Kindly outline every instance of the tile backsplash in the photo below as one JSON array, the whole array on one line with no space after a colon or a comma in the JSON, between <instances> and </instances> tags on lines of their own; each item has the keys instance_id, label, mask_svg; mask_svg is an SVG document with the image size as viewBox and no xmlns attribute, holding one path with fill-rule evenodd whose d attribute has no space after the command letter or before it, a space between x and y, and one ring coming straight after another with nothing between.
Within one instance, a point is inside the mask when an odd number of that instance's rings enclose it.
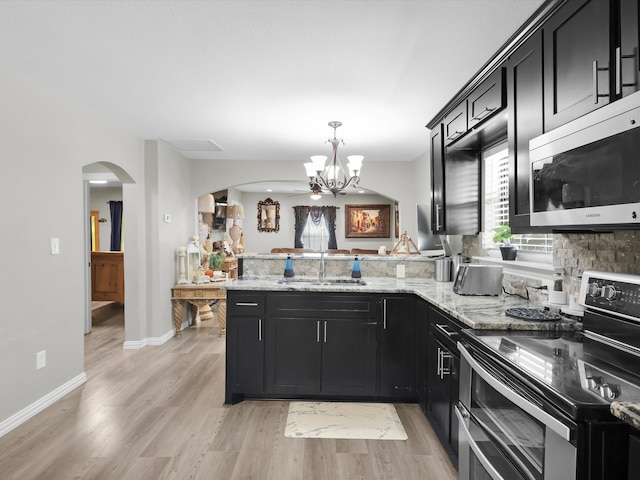
<instances>
[{"instance_id":1,"label":"tile backsplash","mask_svg":"<svg viewBox=\"0 0 640 480\"><path fill-rule=\"evenodd\" d=\"M640 275L640 231L619 231L611 233L566 233L553 235L553 265L563 268L565 276L565 290L570 278L581 276L584 270L593 270ZM531 285L536 286L541 284L540 280L524 281L522 277L515 275L505 275L504 282L506 290L526 296L525 285ZM485 256L480 235L469 235L462 238L463 253L468 256ZM546 292L529 289L529 293L532 299L536 300L546 296Z\"/></svg>"}]
</instances>

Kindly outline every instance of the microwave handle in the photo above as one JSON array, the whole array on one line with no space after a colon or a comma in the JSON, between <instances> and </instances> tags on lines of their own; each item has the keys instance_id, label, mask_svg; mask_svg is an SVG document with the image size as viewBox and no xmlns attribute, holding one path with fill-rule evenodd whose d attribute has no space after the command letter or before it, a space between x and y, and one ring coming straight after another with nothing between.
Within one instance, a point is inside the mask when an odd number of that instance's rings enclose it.
<instances>
[{"instance_id":1,"label":"microwave handle","mask_svg":"<svg viewBox=\"0 0 640 480\"><path fill-rule=\"evenodd\" d=\"M459 421L459 425L463 430L469 446L475 455L491 478L493 480L505 480L503 476L499 473L479 447L473 438L467 425L467 421L469 420L469 415L466 411L462 413L458 405L454 406L455 414Z\"/></svg>"},{"instance_id":2,"label":"microwave handle","mask_svg":"<svg viewBox=\"0 0 640 480\"><path fill-rule=\"evenodd\" d=\"M510 401L551 429L567 441L571 441L571 430L565 425L532 403L528 401L504 384L499 381L480 365L471 355L462 343L458 342L457 345L461 354L471 367L484 381Z\"/></svg>"}]
</instances>

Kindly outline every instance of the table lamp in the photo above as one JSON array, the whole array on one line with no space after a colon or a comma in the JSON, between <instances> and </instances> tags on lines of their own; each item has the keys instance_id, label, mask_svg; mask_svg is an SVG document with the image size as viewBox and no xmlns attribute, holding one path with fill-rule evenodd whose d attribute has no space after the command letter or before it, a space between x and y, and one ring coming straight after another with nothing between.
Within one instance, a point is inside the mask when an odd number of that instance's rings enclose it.
<instances>
[{"instance_id":1,"label":"table lamp","mask_svg":"<svg viewBox=\"0 0 640 480\"><path fill-rule=\"evenodd\" d=\"M239 243L242 233L242 228L237 224L236 219L244 219L244 213L242 205L239 204L235 205L227 205L227 219L233 219L233 225L229 229L229 235L233 242L232 246L232 250L236 253L242 253L239 251L241 248Z\"/></svg>"}]
</instances>

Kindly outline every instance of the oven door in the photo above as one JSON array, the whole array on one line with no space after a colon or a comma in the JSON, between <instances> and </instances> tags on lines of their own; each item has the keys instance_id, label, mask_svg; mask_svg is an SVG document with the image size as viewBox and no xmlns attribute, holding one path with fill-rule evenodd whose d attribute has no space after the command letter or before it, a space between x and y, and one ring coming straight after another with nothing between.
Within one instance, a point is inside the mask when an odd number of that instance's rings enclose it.
<instances>
[{"instance_id":1,"label":"oven door","mask_svg":"<svg viewBox=\"0 0 640 480\"><path fill-rule=\"evenodd\" d=\"M461 354L460 389L460 403L457 413L460 419L460 436L459 455L460 480L471 480L477 478L543 480L559 479L568 480L576 479L577 449L570 441L575 435L575 427L567 425L541 408L535 397L537 393L532 391L524 391L523 386L516 381L509 381L508 372L488 371L488 367L478 362L462 343L457 343ZM485 476L478 472L483 470Z\"/></svg>"}]
</instances>

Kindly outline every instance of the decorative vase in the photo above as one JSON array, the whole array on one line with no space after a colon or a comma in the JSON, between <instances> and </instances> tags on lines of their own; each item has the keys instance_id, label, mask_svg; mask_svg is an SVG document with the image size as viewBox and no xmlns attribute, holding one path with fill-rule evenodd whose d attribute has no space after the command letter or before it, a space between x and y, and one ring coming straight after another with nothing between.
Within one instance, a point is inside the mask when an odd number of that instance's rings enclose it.
<instances>
[{"instance_id":1,"label":"decorative vase","mask_svg":"<svg viewBox=\"0 0 640 480\"><path fill-rule=\"evenodd\" d=\"M517 249L515 246L511 245L507 245L505 246L501 246L499 247L501 252L502 258L503 260L508 261L512 261L516 259L517 253Z\"/></svg>"}]
</instances>

